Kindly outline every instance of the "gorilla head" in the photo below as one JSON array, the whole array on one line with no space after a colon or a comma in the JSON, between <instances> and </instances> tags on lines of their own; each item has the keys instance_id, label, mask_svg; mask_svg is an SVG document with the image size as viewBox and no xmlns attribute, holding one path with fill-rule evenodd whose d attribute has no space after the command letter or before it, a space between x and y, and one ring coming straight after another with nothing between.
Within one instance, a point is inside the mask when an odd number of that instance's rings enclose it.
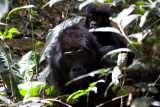
<instances>
[{"instance_id":1,"label":"gorilla head","mask_svg":"<svg viewBox=\"0 0 160 107\"><path fill-rule=\"evenodd\" d=\"M96 6L96 4L92 4L92 3L88 5L86 9L86 19L84 25L85 23L84 27L85 26L89 29L99 27L111 26L110 25L109 17L111 16L110 9L109 5L100 6Z\"/></svg>"}]
</instances>

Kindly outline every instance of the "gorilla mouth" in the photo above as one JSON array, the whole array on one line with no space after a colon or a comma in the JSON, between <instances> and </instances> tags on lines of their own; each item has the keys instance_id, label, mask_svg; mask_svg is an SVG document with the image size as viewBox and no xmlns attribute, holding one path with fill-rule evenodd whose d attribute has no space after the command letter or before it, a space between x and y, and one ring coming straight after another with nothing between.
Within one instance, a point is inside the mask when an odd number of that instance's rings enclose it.
<instances>
[{"instance_id":1,"label":"gorilla mouth","mask_svg":"<svg viewBox=\"0 0 160 107\"><path fill-rule=\"evenodd\" d=\"M97 27L95 26L90 26L90 29L95 28Z\"/></svg>"}]
</instances>

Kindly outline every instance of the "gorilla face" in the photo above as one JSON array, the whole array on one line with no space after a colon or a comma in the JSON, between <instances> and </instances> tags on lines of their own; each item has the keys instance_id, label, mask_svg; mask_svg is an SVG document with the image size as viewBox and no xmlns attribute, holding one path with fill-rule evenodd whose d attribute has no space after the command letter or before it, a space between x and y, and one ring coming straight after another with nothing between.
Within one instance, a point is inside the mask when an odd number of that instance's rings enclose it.
<instances>
[{"instance_id":1,"label":"gorilla face","mask_svg":"<svg viewBox=\"0 0 160 107\"><path fill-rule=\"evenodd\" d=\"M85 74L89 71L91 71L91 69L87 67L89 66L93 66L95 62L89 63L93 60L92 59L87 51L88 50L82 49L77 49L79 50L67 51L63 52L62 59L61 58L62 62L62 66L66 66L64 67L67 68L69 72L68 71L68 75L69 79L72 79L78 76Z\"/></svg>"},{"instance_id":2,"label":"gorilla face","mask_svg":"<svg viewBox=\"0 0 160 107\"><path fill-rule=\"evenodd\" d=\"M93 14L89 14L88 18L89 24L89 29L99 27L100 27L104 24L102 22L104 21L102 19L104 18L101 16L97 16Z\"/></svg>"},{"instance_id":3,"label":"gorilla face","mask_svg":"<svg viewBox=\"0 0 160 107\"><path fill-rule=\"evenodd\" d=\"M86 9L86 19L84 25L89 29L99 27L111 26L110 25L109 17L111 16L110 10L110 7L107 5L101 6L97 6L94 4L89 4Z\"/></svg>"}]
</instances>

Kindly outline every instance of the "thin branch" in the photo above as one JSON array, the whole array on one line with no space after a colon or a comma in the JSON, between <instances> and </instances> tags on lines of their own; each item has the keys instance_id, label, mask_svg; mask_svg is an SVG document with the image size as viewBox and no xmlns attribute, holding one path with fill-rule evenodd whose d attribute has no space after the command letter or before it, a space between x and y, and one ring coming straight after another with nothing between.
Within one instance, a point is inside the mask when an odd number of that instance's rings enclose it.
<instances>
[{"instance_id":1,"label":"thin branch","mask_svg":"<svg viewBox=\"0 0 160 107\"><path fill-rule=\"evenodd\" d=\"M58 102L68 107L72 107L72 106L59 100L53 99L45 99L48 100Z\"/></svg>"},{"instance_id":2,"label":"thin branch","mask_svg":"<svg viewBox=\"0 0 160 107\"><path fill-rule=\"evenodd\" d=\"M115 100L123 98L129 95L130 94L124 95L122 96L116 97L110 100L100 104L95 107L99 107L103 106L103 105L108 103L112 101L116 101Z\"/></svg>"},{"instance_id":3,"label":"thin branch","mask_svg":"<svg viewBox=\"0 0 160 107\"><path fill-rule=\"evenodd\" d=\"M33 27L32 18L31 11L32 9L29 10L30 14L30 20L32 32L32 38L33 48L34 54L36 65L36 75L38 75L38 63L36 53L35 44L34 31ZM29 1L29 6L30 4L30 0Z\"/></svg>"},{"instance_id":4,"label":"thin branch","mask_svg":"<svg viewBox=\"0 0 160 107\"><path fill-rule=\"evenodd\" d=\"M118 28L119 27L122 34L128 42L130 44L134 44L132 42L127 36L124 32L122 27L120 27L122 26L118 24Z\"/></svg>"},{"instance_id":5,"label":"thin branch","mask_svg":"<svg viewBox=\"0 0 160 107\"><path fill-rule=\"evenodd\" d=\"M12 76L11 71L11 67L9 61L9 57L7 52L5 48L5 52L8 64L9 70L9 78L10 82L11 90L13 97L13 102L15 102L14 98L15 96L13 88Z\"/></svg>"},{"instance_id":6,"label":"thin branch","mask_svg":"<svg viewBox=\"0 0 160 107\"><path fill-rule=\"evenodd\" d=\"M70 7L73 1L74 0L72 0L68 6L68 8L66 14L64 22L65 21L66 21L68 14L69 7ZM64 24L63 28L64 30L65 22Z\"/></svg>"}]
</instances>

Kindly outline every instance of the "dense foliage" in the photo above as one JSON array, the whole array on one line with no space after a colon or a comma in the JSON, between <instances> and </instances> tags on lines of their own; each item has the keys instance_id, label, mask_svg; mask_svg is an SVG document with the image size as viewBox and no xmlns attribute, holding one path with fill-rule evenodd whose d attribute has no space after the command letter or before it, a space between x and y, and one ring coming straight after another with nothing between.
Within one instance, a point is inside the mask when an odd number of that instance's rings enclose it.
<instances>
[{"instance_id":1,"label":"dense foliage","mask_svg":"<svg viewBox=\"0 0 160 107\"><path fill-rule=\"evenodd\" d=\"M70 95L56 97L56 91L48 79L49 69L47 65L48 52L62 29L68 26L71 26L82 22L85 5L93 2L98 5L111 4L112 17L110 19L114 27L99 28L90 30L90 32L95 30L100 31L110 31L118 33L126 38L128 42L128 48L114 50L105 54L107 55L112 54L113 56L119 52L118 65L112 68L102 69L98 70L74 79L66 84L88 76L93 76L98 73L101 76L106 76L110 73L112 73L112 81L104 94L107 95L108 90L111 88L117 96L109 101L120 99L122 101L127 98L128 99L126 105L130 105L132 107L148 107L152 105L159 107L160 105L160 94L159 90L160 80L160 18L160 0L109 0L44 0L40 2L30 0L24 1L18 0L1 0L0 3L0 74L1 81L0 84L0 104L3 106L12 105L14 106L39 105L39 106L50 105L55 102L59 102L67 106L74 103L81 96L86 95L88 96L90 91L96 91L96 84L99 82L104 82L104 80L97 80L97 82L91 83L88 89L80 90ZM125 60L126 54L121 53L121 51L132 51L135 53L136 57L130 66L126 67ZM142 71L144 76L143 81L136 75L142 75ZM50 29L47 36L47 30ZM126 82L132 80L132 83ZM67 102L61 102L61 99ZM101 103L107 103L108 101ZM134 75L127 75L132 74Z\"/></svg>"}]
</instances>

